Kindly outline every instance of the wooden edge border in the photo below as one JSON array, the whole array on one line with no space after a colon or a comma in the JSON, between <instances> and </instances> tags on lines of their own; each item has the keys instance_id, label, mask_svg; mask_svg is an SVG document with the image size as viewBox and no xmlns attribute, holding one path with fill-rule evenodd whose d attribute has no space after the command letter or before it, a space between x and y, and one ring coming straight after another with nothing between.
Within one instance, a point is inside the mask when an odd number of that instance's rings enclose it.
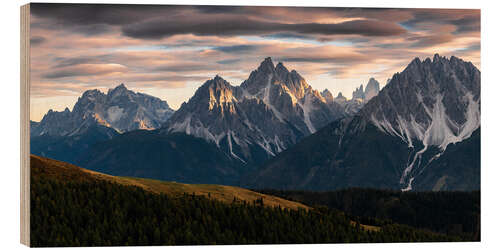
<instances>
[{"instance_id":1,"label":"wooden edge border","mask_svg":"<svg viewBox=\"0 0 500 250\"><path fill-rule=\"evenodd\" d=\"M29 140L30 130L30 61L30 4L22 5L20 16L21 20L20 35L20 81L20 109L21 121L20 126L21 137L20 146L21 144L20 155L21 170L20 172L21 178L20 182L21 186L20 203L20 242L26 246L30 246L30 156L30 144Z\"/></svg>"}]
</instances>

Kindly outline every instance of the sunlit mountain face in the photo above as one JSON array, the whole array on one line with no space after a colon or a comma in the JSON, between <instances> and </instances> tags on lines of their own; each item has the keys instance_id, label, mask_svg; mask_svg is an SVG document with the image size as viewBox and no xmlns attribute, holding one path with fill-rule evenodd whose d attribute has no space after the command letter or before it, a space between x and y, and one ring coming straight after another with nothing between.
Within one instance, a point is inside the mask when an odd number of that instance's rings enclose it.
<instances>
[{"instance_id":1,"label":"sunlit mountain face","mask_svg":"<svg viewBox=\"0 0 500 250\"><path fill-rule=\"evenodd\" d=\"M345 116L343 107L332 100L328 101L318 91L313 89L296 70L289 71L282 63L274 64L271 58L267 58L250 75L240 86L233 86L219 76L206 82L196 91L195 95L176 112L166 123L164 133L170 133L181 132L202 138L223 148L228 154L244 163L255 163L272 157L294 144L303 137L313 133L330 122Z\"/></svg>"},{"instance_id":2,"label":"sunlit mountain face","mask_svg":"<svg viewBox=\"0 0 500 250\"><path fill-rule=\"evenodd\" d=\"M353 91L372 77L379 80L381 89L393 73L402 71L412 58L432 57L434 53L449 57L453 55L480 67L480 10L339 8L196 6L46 4L32 4L31 9L31 84L31 120L40 122L49 109L62 112L66 107L72 110L82 92L91 89L97 89L104 93L123 81L130 90L155 96L167 101L172 109L179 109L205 81L218 75L234 86L241 85L248 77L248 73L256 68L256 63L270 56L276 63L281 62L289 69L296 69L312 88L320 91L327 89L336 98L340 91L344 97L351 100ZM352 102L348 109L354 113L360 108Z\"/></svg>"}]
</instances>

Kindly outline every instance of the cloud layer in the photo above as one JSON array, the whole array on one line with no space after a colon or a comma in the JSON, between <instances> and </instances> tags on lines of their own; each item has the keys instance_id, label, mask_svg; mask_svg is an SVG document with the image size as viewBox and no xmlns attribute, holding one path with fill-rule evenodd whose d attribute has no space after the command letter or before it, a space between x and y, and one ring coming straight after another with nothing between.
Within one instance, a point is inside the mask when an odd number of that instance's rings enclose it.
<instances>
[{"instance_id":1,"label":"cloud layer","mask_svg":"<svg viewBox=\"0 0 500 250\"><path fill-rule=\"evenodd\" d=\"M480 68L480 11L459 9L395 9L373 8L339 8L207 6L58 4L31 4L32 17L31 30L32 94L36 104L45 103L31 117L38 121L48 108L70 106L84 90L91 88L107 89L123 82L135 90L157 95L165 99L175 108L188 99L202 82L218 74L235 84L240 84L264 58L270 56L276 61L282 61L290 69L295 69L306 78L313 87L319 89L328 88L335 93L341 91L348 97L353 89L373 77L382 82L404 68L414 57L427 57L437 53L448 56L455 55L472 62Z\"/></svg>"}]
</instances>

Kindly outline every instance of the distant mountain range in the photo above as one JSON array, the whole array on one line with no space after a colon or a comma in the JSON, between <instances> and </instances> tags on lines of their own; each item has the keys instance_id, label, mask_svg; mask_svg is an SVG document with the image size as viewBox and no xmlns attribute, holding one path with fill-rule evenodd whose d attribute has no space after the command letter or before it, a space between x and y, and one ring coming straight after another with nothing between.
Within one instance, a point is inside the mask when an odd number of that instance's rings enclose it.
<instances>
[{"instance_id":1,"label":"distant mountain range","mask_svg":"<svg viewBox=\"0 0 500 250\"><path fill-rule=\"evenodd\" d=\"M121 133L138 129L157 129L170 117L173 111L166 102L156 97L141 93L137 93L127 89L123 83L114 88L108 90L107 95L96 89L85 91L75 104L72 111L67 108L61 112L49 110L40 122L30 122L31 148L31 153L73 163L75 163L76 158L96 143L108 140Z\"/></svg>"},{"instance_id":2,"label":"distant mountain range","mask_svg":"<svg viewBox=\"0 0 500 250\"><path fill-rule=\"evenodd\" d=\"M378 81L373 78L370 78L366 86L366 90L363 90L363 83L352 93L352 99L348 100L347 98L343 96L340 91L336 97L332 100L342 106L346 115L351 116L359 112L359 111L364 105L367 102L372 98L376 96L380 91L380 85ZM322 91L322 95L327 96L325 95L331 96L331 94L328 90Z\"/></svg>"},{"instance_id":3,"label":"distant mountain range","mask_svg":"<svg viewBox=\"0 0 500 250\"><path fill-rule=\"evenodd\" d=\"M240 185L256 188L327 190L353 186L413 190L430 190L479 189L480 99L480 72L471 64L455 57L447 58L436 55L433 59L413 60L403 72L395 74L381 91L379 82L372 78L353 92L353 98L348 100L340 92L335 98L328 89L321 92L313 89L296 70L289 71L281 62L276 65L267 57L239 87L232 85L219 76L207 81L175 112L163 101L155 97L130 91L122 84L106 94L95 90L86 91L79 99L72 111L55 112L50 110L41 121L31 123L31 152L35 154L73 163L89 169L120 176L133 176L191 183L210 183Z\"/></svg>"},{"instance_id":4,"label":"distant mountain range","mask_svg":"<svg viewBox=\"0 0 500 250\"><path fill-rule=\"evenodd\" d=\"M97 89L85 91L75 104L72 112L67 108L61 112L49 110L40 122L31 126L31 136L49 135L54 136L71 136L85 133L89 127L100 126L111 128L120 133L140 129L157 129L172 115L173 111L166 102L156 97L141 93L137 93L127 89L123 83L115 88L108 90L107 94L103 93Z\"/></svg>"},{"instance_id":5,"label":"distant mountain range","mask_svg":"<svg viewBox=\"0 0 500 250\"><path fill-rule=\"evenodd\" d=\"M428 58L422 61L417 58L411 62L403 72L395 74L389 83L354 116L335 121L264 164L258 172L243 180L246 185L263 188L328 190L352 186L410 190L415 189L434 190L479 189L480 167L480 71L470 63L454 57L446 58L436 54L432 60Z\"/></svg>"}]
</instances>

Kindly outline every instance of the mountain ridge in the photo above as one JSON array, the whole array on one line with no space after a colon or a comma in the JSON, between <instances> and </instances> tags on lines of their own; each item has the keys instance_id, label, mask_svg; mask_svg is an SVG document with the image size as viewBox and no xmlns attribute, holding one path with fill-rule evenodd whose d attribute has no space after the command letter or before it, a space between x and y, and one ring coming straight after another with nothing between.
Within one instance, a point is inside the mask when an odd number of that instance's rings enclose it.
<instances>
[{"instance_id":1,"label":"mountain ridge","mask_svg":"<svg viewBox=\"0 0 500 250\"><path fill-rule=\"evenodd\" d=\"M93 125L103 126L113 128L119 133L139 129L154 129L158 128L169 118L173 111L168 105L167 102L155 97L145 94L128 90L123 83L113 88L108 89L106 94L96 89L86 90L78 99L71 111L66 107L64 111L58 112L51 109L47 112L39 123L33 124L31 134L33 136L38 136L46 134L53 136L68 136L83 133L84 128Z\"/></svg>"},{"instance_id":2,"label":"mountain ridge","mask_svg":"<svg viewBox=\"0 0 500 250\"><path fill-rule=\"evenodd\" d=\"M218 75L212 79L205 82L186 103L184 103L164 125L161 129L166 133L181 132L193 135L214 143L230 155L246 164L257 164L275 155L296 142L332 121L344 116L341 106L333 101L329 102L316 90L312 89L296 70L289 71L281 62L275 66L269 56L258 66L240 86L233 86Z\"/></svg>"},{"instance_id":3,"label":"mountain ridge","mask_svg":"<svg viewBox=\"0 0 500 250\"><path fill-rule=\"evenodd\" d=\"M455 57L448 59L435 54L433 62L428 58L422 62L418 59L414 59L403 72L395 74L387 85L361 109L357 115L334 122L317 133L305 139L263 165L250 181L244 181L242 185L255 185L259 188L273 187L278 188L296 188L323 189L353 186L372 187L379 185L393 189L412 190L412 183L417 176L427 173L429 164L439 168L434 163L446 150L446 145L459 143L461 148L464 144L459 142L475 140L479 137L470 138L473 132L478 130L480 125L480 72L473 65ZM415 117L417 131L427 131L411 134L404 120L411 119L411 115ZM460 186L461 189L477 187L479 179L479 169L472 172L476 181L468 186ZM431 131L441 131L450 132L446 136L434 138L429 136ZM285 173L286 177L279 177L285 181L277 186L277 173ZM463 180L466 176L453 174L455 184ZM478 143L474 141L472 149L479 149ZM432 185L426 183L424 189L432 189ZM439 111L439 116L433 116L433 111ZM480 164L474 159L472 167ZM302 183L290 181L302 179ZM444 175L452 175L444 172L440 173ZM446 187L453 189L454 185ZM446 171L453 171L448 167ZM453 157L462 157L460 154ZM300 157L310 160L301 160Z\"/></svg>"}]
</instances>

